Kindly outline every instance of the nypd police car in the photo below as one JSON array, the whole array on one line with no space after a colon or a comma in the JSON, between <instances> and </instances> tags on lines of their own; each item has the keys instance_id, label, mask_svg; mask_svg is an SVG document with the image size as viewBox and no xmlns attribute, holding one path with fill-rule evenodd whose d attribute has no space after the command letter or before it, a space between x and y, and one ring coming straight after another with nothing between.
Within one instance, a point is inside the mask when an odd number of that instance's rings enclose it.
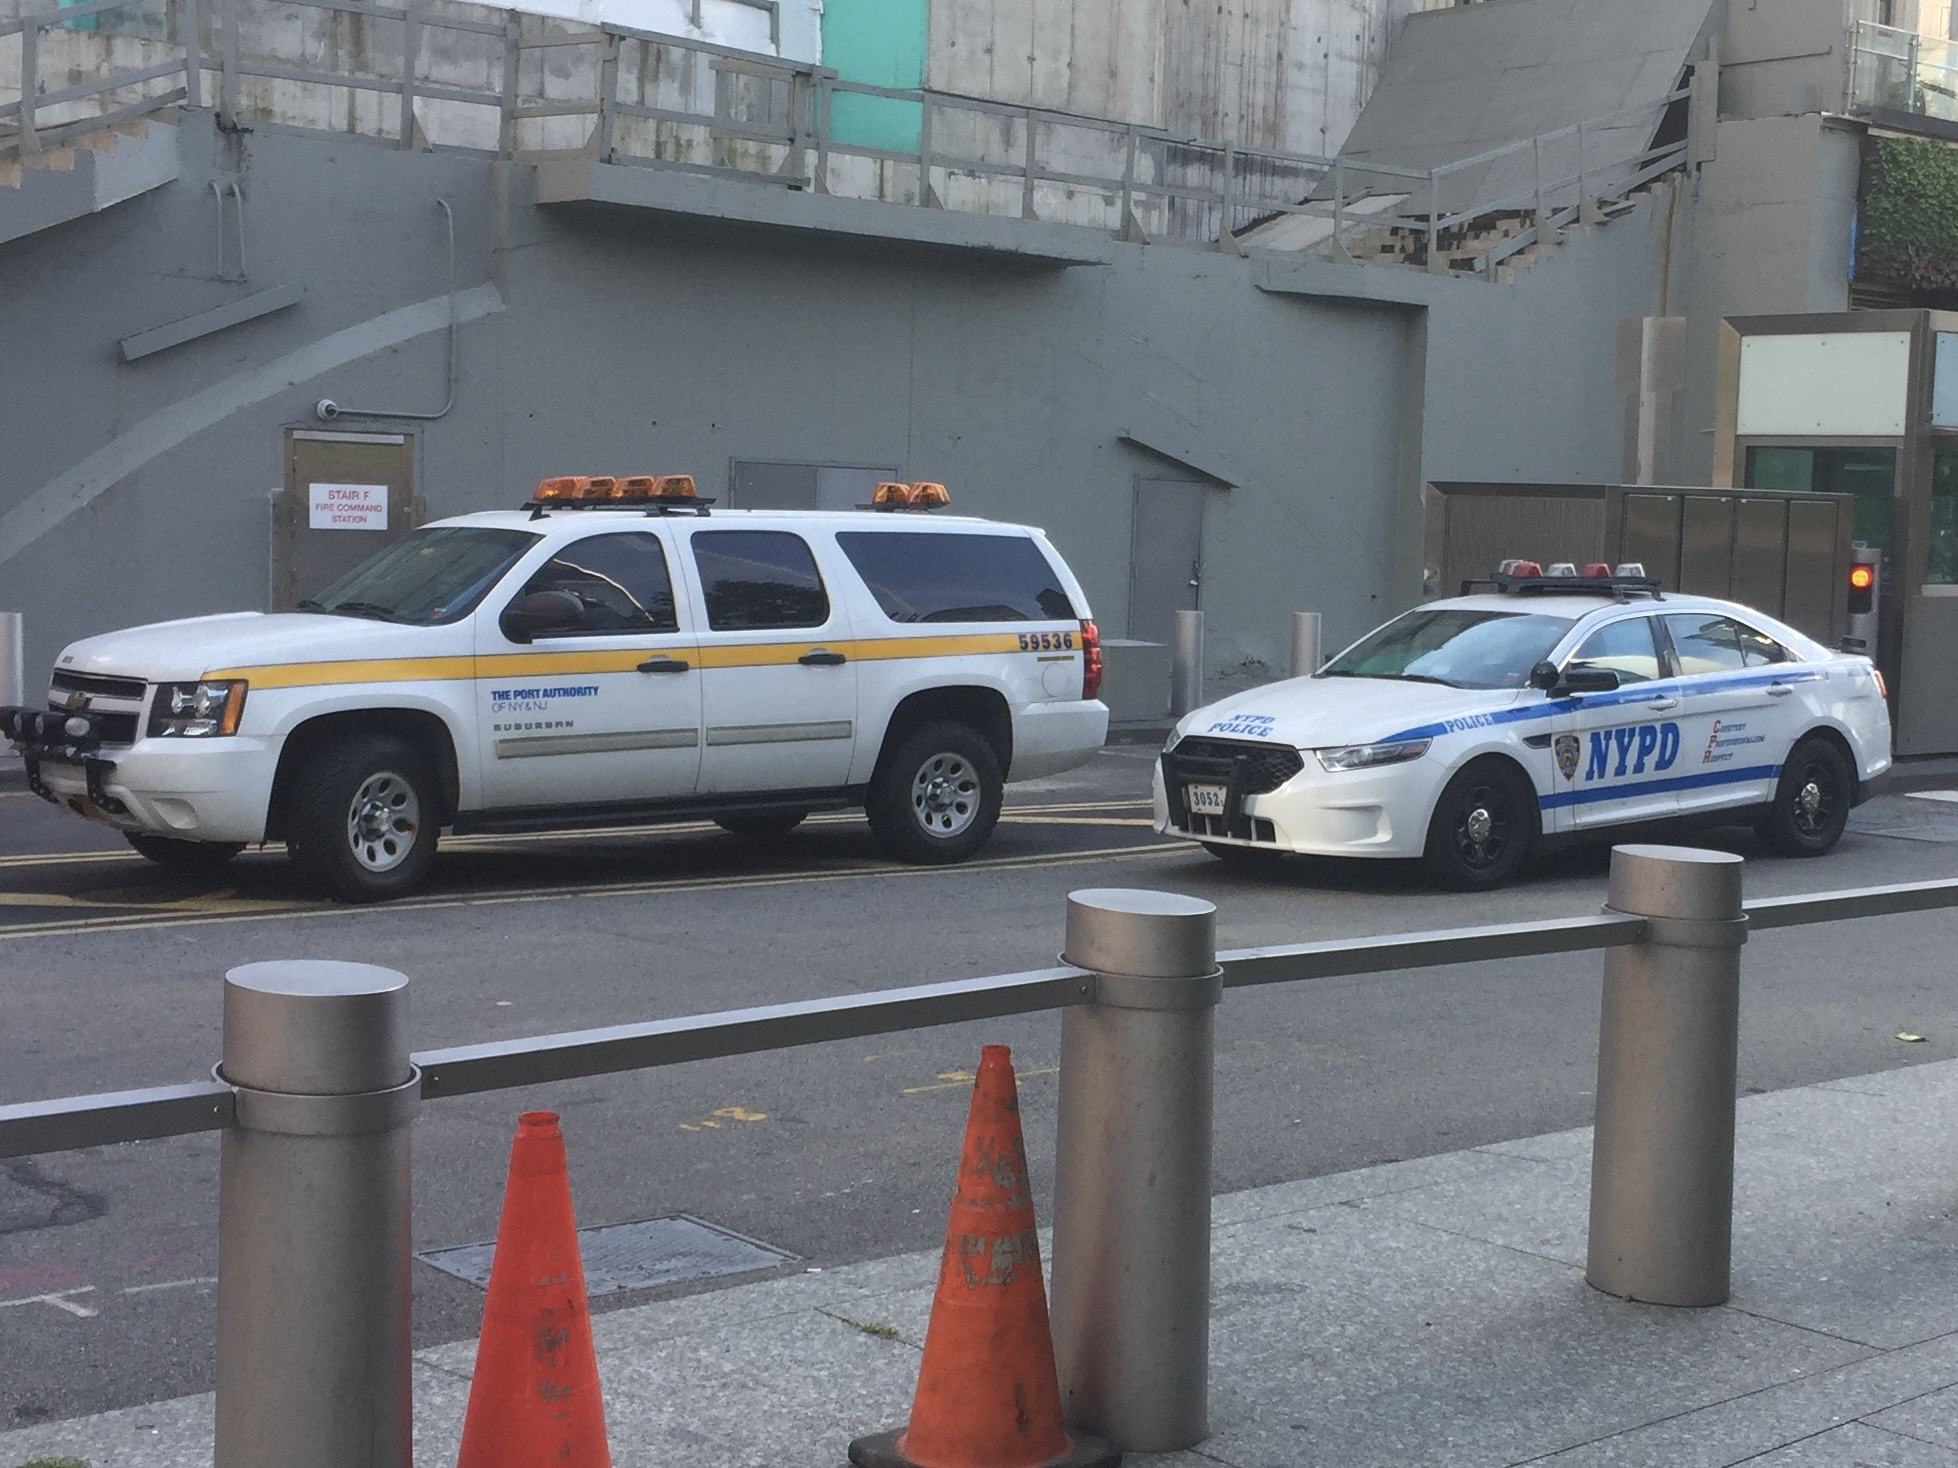
<instances>
[{"instance_id":1,"label":"nypd police car","mask_svg":"<svg viewBox=\"0 0 1958 1468\"><path fill-rule=\"evenodd\" d=\"M1768 847L1789 855L1820 856L1837 842L1849 811L1891 767L1891 730L1881 676L1866 657L1835 652L1776 620L1734 603L1662 592L1637 566L1583 568L1507 562L1484 593L1427 602L1370 633L1310 676L1278 682L1195 711L1178 724L1155 772L1155 828L1236 860L1277 852L1422 860L1441 884L1471 890L1506 882L1534 848L1636 823L1695 817L1753 824Z\"/></svg>"},{"instance_id":2,"label":"nypd police car","mask_svg":"<svg viewBox=\"0 0 1958 1468\"><path fill-rule=\"evenodd\" d=\"M528 830L707 817L742 837L778 839L813 811L863 806L886 853L916 863L968 858L994 829L1005 780L1053 774L1087 760L1106 737L1099 639L1080 585L1039 530L938 513L949 498L940 484L881 484L869 512L712 511L687 475L546 479L524 509L447 519L410 533L292 612L208 616L90 637L60 653L45 708L0 708L0 729L25 756L31 787L48 800L123 831L137 851L165 865L215 866L252 843L282 840L313 887L350 901L403 895L426 880L439 832Z\"/></svg>"}]
</instances>

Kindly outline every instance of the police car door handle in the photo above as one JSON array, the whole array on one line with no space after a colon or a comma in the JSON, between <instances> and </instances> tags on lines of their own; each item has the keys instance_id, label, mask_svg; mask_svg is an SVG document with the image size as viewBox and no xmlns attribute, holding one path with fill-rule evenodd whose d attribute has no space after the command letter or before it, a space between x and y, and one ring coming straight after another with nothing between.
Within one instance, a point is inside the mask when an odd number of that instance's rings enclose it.
<instances>
[{"instance_id":1,"label":"police car door handle","mask_svg":"<svg viewBox=\"0 0 1958 1468\"><path fill-rule=\"evenodd\" d=\"M643 673L678 673L688 671L691 665L688 661L675 659L662 655L657 655L637 665L637 670Z\"/></svg>"},{"instance_id":2,"label":"police car door handle","mask_svg":"<svg viewBox=\"0 0 1958 1468\"><path fill-rule=\"evenodd\" d=\"M1666 711L1677 707L1679 702L1678 698L1667 696L1661 696L1648 701L1647 707L1656 711Z\"/></svg>"},{"instance_id":3,"label":"police car door handle","mask_svg":"<svg viewBox=\"0 0 1958 1468\"><path fill-rule=\"evenodd\" d=\"M1786 697L1794 691L1792 685L1776 682L1770 685L1766 691L1770 697Z\"/></svg>"},{"instance_id":4,"label":"police car door handle","mask_svg":"<svg viewBox=\"0 0 1958 1468\"><path fill-rule=\"evenodd\" d=\"M838 666L847 662L844 654L817 648L801 656L798 660L800 664L808 666Z\"/></svg>"}]
</instances>

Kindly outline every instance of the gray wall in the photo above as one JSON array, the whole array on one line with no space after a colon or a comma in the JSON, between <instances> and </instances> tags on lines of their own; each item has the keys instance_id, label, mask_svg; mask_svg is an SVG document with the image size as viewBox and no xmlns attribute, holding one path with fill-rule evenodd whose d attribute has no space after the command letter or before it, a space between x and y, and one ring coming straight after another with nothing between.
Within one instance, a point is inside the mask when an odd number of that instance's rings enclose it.
<instances>
[{"instance_id":1,"label":"gray wall","mask_svg":"<svg viewBox=\"0 0 1958 1468\"><path fill-rule=\"evenodd\" d=\"M1293 609L1323 609L1335 645L1418 595L1420 477L1616 478L1622 405L1611 376L1617 319L1650 312L1661 211L1649 205L1499 286L1368 267L1321 267L1331 285L1315 296L1259 290L1260 261L1163 246L1115 246L1106 264L1063 269L675 217L528 205L529 169L470 158L400 152L353 138L218 135L204 114L187 114L178 182L108 211L0 247L0 342L33 344L0 356L0 553L8 514L48 488L109 486L0 565L0 604L27 609L31 662L44 667L66 640L121 625L265 603L269 491L280 482L283 427L311 426L314 401L433 410L444 396L442 334L431 331L320 373L297 352L386 326L385 313L442 296L446 273L438 195L456 209L460 286L481 317L463 328L455 410L418 426L420 486L434 515L515 504L547 473L687 471L723 490L734 457L890 464L950 484L960 508L1045 525L1079 572L1104 623L1125 624L1132 477L1188 473L1124 436L1226 471L1206 529L1212 669L1253 677L1284 667ZM295 280L308 292L297 307L131 364L119 361L117 340L241 294ZM211 179L239 177L246 197L250 283L214 282ZM1388 278L1408 283L1400 303L1347 299Z\"/></svg>"}]
</instances>

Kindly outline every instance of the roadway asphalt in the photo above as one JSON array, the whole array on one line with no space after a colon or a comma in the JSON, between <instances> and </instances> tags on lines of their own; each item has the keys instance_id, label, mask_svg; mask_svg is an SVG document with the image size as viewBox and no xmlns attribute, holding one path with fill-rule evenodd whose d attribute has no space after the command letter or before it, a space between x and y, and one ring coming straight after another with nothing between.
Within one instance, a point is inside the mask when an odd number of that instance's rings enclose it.
<instances>
[{"instance_id":1,"label":"roadway asphalt","mask_svg":"<svg viewBox=\"0 0 1958 1468\"><path fill-rule=\"evenodd\" d=\"M1601 848L1541 862L1518 886L1490 897L1434 894L1404 867L1303 862L1251 877L1155 837L1145 821L1149 749L1111 748L1080 772L1013 789L1007 818L981 860L949 871L894 868L878 860L860 819L823 820L766 849L700 827L447 844L429 895L385 908L351 909L306 901L275 855L249 855L201 886L148 867L112 838L21 793L0 788L0 1102L202 1078L218 1055L220 977L229 966L266 957L330 957L385 963L412 976L418 1048L1045 966L1056 958L1067 891L1102 885L1158 886L1215 900L1223 947L1591 913L1603 898L1608 858ZM417 1248L491 1238L516 1112L546 1105L563 1113L581 1224L689 1213L795 1253L795 1271L933 1247L940 1238L970 1071L984 1040L1014 1046L1041 1209L1048 1205L1059 1020L1050 1014L430 1104L415 1134ZM1353 978L1229 994L1218 1018L1217 1190L1235 1190L1553 1131L1590 1121L1600 959L1587 955ZM217 1141L208 1136L0 1163L0 1428L200 1391L211 1385ZM1958 1055L1958 999L1949 982L1950 918L1933 914L1759 934L1746 950L1740 1081L1758 1092ZM1822 861L1750 860L1751 896L1958 875L1958 804L1891 795L1858 810L1838 851ZM418 1265L416 1336L424 1344L473 1335L482 1303L476 1289ZM1749 835L1706 837L1757 859ZM599 1307L651 1299L633 1291Z\"/></svg>"}]
</instances>

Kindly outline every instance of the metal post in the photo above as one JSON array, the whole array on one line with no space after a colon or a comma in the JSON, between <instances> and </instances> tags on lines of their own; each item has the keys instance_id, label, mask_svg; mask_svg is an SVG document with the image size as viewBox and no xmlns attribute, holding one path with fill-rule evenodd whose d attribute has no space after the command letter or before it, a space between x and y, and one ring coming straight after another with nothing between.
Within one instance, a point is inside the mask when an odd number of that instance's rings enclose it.
<instances>
[{"instance_id":1,"label":"metal post","mask_svg":"<svg viewBox=\"0 0 1958 1468\"><path fill-rule=\"evenodd\" d=\"M202 64L201 21L199 0L184 0L181 24L186 55L185 66L185 106L191 109L202 108Z\"/></svg>"},{"instance_id":2,"label":"metal post","mask_svg":"<svg viewBox=\"0 0 1958 1468\"><path fill-rule=\"evenodd\" d=\"M415 96L415 77L420 46L420 28L418 13L411 6L403 10L403 53L398 146L403 149L413 149L415 128L414 102Z\"/></svg>"},{"instance_id":3,"label":"metal post","mask_svg":"<svg viewBox=\"0 0 1958 1468\"><path fill-rule=\"evenodd\" d=\"M1066 1009L1063 1017L1053 1247L1053 1331L1066 1420L1134 1452L1188 1449L1206 1437L1214 1020L1222 982L1215 960L1215 907L1206 901L1160 892L1100 888L1069 895L1065 960L1097 973L1095 1002Z\"/></svg>"},{"instance_id":4,"label":"metal post","mask_svg":"<svg viewBox=\"0 0 1958 1468\"><path fill-rule=\"evenodd\" d=\"M220 1171L215 1468L410 1468L412 1443L410 1384L410 1127L420 1103L420 1074L408 1059L408 980L394 970L347 962L286 961L250 964L230 971L225 980L222 1078L236 1089L236 1123L223 1133Z\"/></svg>"},{"instance_id":5,"label":"metal post","mask_svg":"<svg viewBox=\"0 0 1958 1468\"><path fill-rule=\"evenodd\" d=\"M1179 718L1203 703L1203 615L1201 611L1180 611L1175 612L1170 709L1170 717Z\"/></svg>"},{"instance_id":6,"label":"metal post","mask_svg":"<svg viewBox=\"0 0 1958 1468\"><path fill-rule=\"evenodd\" d=\"M222 7L221 30L220 124L227 129L235 129L238 97L238 57L239 49L238 0L217 0Z\"/></svg>"},{"instance_id":7,"label":"metal post","mask_svg":"<svg viewBox=\"0 0 1958 1468\"><path fill-rule=\"evenodd\" d=\"M1646 917L1649 935L1643 944L1608 949L1605 960L1586 1278L1597 1289L1629 1299L1678 1307L1721 1304L1729 1295L1740 950L1747 928L1741 905L1743 859L1730 853L1648 845L1614 847L1606 910Z\"/></svg>"},{"instance_id":8,"label":"metal post","mask_svg":"<svg viewBox=\"0 0 1958 1468\"><path fill-rule=\"evenodd\" d=\"M939 202L933 192L931 184L932 150L932 105L929 93L921 93L920 138L919 150L920 174L918 202L921 207L936 207Z\"/></svg>"},{"instance_id":9,"label":"metal post","mask_svg":"<svg viewBox=\"0 0 1958 1468\"><path fill-rule=\"evenodd\" d=\"M1230 227L1234 193L1235 155L1235 139L1226 139L1223 159L1223 177L1220 198L1220 225L1219 248L1227 252L1234 248L1234 236Z\"/></svg>"},{"instance_id":10,"label":"metal post","mask_svg":"<svg viewBox=\"0 0 1958 1468\"><path fill-rule=\"evenodd\" d=\"M814 191L819 194L829 194L829 149L833 91L831 74L824 72L818 76L818 88L816 134L816 161Z\"/></svg>"},{"instance_id":11,"label":"metal post","mask_svg":"<svg viewBox=\"0 0 1958 1468\"><path fill-rule=\"evenodd\" d=\"M1445 275L1449 272L1447 262L1441 258L1439 251L1439 226L1441 206L1440 196L1439 169L1431 169L1428 177L1430 192L1426 239L1427 260L1426 265L1428 273L1436 275Z\"/></svg>"},{"instance_id":12,"label":"metal post","mask_svg":"<svg viewBox=\"0 0 1958 1468\"><path fill-rule=\"evenodd\" d=\"M602 42L598 84L599 88L596 146L598 162L605 163L613 162L620 45L621 39L617 33L607 32ZM729 159L726 150L732 143L724 144L720 162L727 163Z\"/></svg>"},{"instance_id":13,"label":"metal post","mask_svg":"<svg viewBox=\"0 0 1958 1468\"><path fill-rule=\"evenodd\" d=\"M1119 230L1124 239L1129 236L1134 218L1133 206L1138 146L1136 129L1134 123L1128 123L1125 129L1124 165L1120 209L1121 216Z\"/></svg>"},{"instance_id":14,"label":"metal post","mask_svg":"<svg viewBox=\"0 0 1958 1468\"><path fill-rule=\"evenodd\" d=\"M522 30L518 23L506 23L503 35L504 44L503 73L499 126L499 155L506 160L514 157L517 142L516 115L519 99Z\"/></svg>"},{"instance_id":15,"label":"metal post","mask_svg":"<svg viewBox=\"0 0 1958 1468\"><path fill-rule=\"evenodd\" d=\"M1322 614L1315 612L1295 612L1293 618L1290 675L1294 678L1308 676L1317 671L1323 662L1322 649Z\"/></svg>"},{"instance_id":16,"label":"metal post","mask_svg":"<svg viewBox=\"0 0 1958 1468\"><path fill-rule=\"evenodd\" d=\"M0 612L0 706L25 706L27 702L24 639L24 614L16 612Z\"/></svg>"},{"instance_id":17,"label":"metal post","mask_svg":"<svg viewBox=\"0 0 1958 1468\"><path fill-rule=\"evenodd\" d=\"M1036 143L1036 121L1033 109L1029 108L1024 111L1026 138L1023 168L1023 219L1033 220L1038 218L1035 201Z\"/></svg>"},{"instance_id":18,"label":"metal post","mask_svg":"<svg viewBox=\"0 0 1958 1468\"><path fill-rule=\"evenodd\" d=\"M39 86L38 65L39 16L24 16L21 33L21 72L19 114L20 133L19 150L22 155L39 152L41 147L36 128L36 115Z\"/></svg>"},{"instance_id":19,"label":"metal post","mask_svg":"<svg viewBox=\"0 0 1958 1468\"><path fill-rule=\"evenodd\" d=\"M1351 256L1344 243L1344 176L1343 159L1335 157L1332 168L1333 209L1331 247L1329 253L1335 260L1350 260Z\"/></svg>"}]
</instances>

